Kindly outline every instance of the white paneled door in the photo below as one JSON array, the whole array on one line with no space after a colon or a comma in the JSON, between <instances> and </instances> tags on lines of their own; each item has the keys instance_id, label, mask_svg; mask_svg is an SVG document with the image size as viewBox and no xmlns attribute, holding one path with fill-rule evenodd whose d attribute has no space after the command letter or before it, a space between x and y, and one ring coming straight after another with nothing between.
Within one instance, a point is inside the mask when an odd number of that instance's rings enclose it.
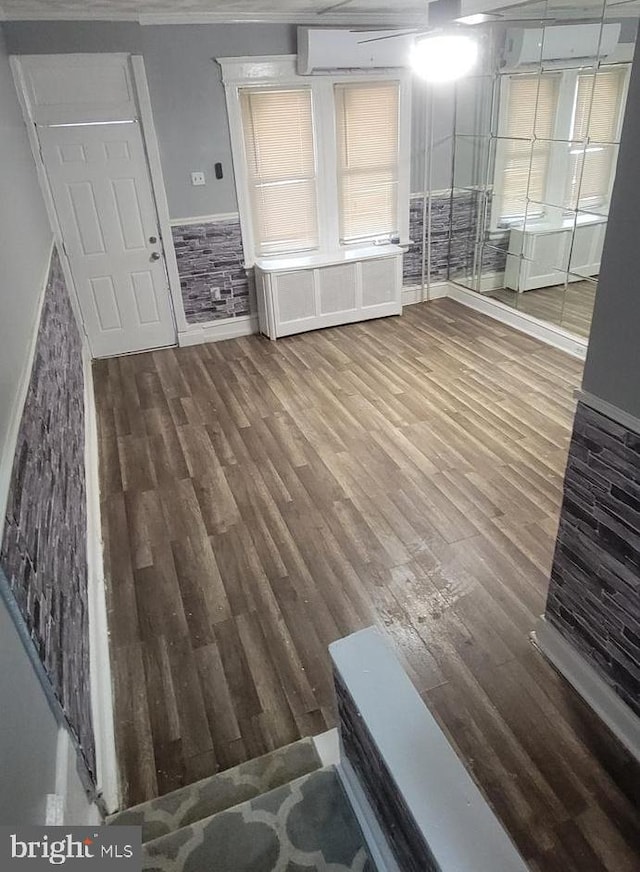
<instances>
[{"instance_id":1,"label":"white paneled door","mask_svg":"<svg viewBox=\"0 0 640 872\"><path fill-rule=\"evenodd\" d=\"M42 153L93 357L103 357L175 344L176 334L156 210L140 128L136 121L37 127Z\"/></svg>"}]
</instances>

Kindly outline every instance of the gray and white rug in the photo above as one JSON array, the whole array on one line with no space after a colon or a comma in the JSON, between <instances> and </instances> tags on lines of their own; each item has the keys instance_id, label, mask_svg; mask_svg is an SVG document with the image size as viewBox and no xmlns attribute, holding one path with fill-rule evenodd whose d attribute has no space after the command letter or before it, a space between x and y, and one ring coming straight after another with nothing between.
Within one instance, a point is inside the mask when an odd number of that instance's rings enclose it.
<instances>
[{"instance_id":1,"label":"gray and white rug","mask_svg":"<svg viewBox=\"0 0 640 872\"><path fill-rule=\"evenodd\" d=\"M345 795L334 767L327 767L240 805L148 843L144 848L143 869L147 872L312 872L376 872L357 821Z\"/></svg>"},{"instance_id":2,"label":"gray and white rug","mask_svg":"<svg viewBox=\"0 0 640 872\"><path fill-rule=\"evenodd\" d=\"M131 808L109 817L108 824L142 826L142 842L147 842L253 798L320 768L321 764L312 739L303 739L297 742L172 792L166 795Z\"/></svg>"}]
</instances>

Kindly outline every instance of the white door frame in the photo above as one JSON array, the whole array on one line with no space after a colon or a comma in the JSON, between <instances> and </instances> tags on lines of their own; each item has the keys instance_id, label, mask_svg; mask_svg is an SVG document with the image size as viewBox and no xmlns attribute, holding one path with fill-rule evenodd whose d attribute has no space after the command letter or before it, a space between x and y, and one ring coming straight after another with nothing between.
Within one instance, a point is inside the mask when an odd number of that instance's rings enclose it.
<instances>
[{"instance_id":1,"label":"white door frame","mask_svg":"<svg viewBox=\"0 0 640 872\"><path fill-rule=\"evenodd\" d=\"M84 355L86 428L85 451L87 486L89 597L90 619L91 701L96 746L97 790L108 812L119 809L121 797L114 733L111 673L107 636L98 480L97 436L88 339L70 266L63 243L62 233L41 151L36 125L31 113L20 56L11 56L10 61L18 98L22 110L40 187L77 324L83 338ZM143 57L120 55L129 58L132 77L138 103L139 119L164 251L175 325L178 331L184 330L187 324L185 317L157 139L153 121Z\"/></svg>"},{"instance_id":2,"label":"white door frame","mask_svg":"<svg viewBox=\"0 0 640 872\"><path fill-rule=\"evenodd\" d=\"M118 53L99 53L111 57L129 60L136 98L143 144L146 153L152 192L158 219L158 225L163 246L170 298L176 335L174 342L177 346L178 334L188 327L185 315L162 169L159 146L155 129L143 56ZM28 97L28 90L22 62L24 56L12 55L10 61L19 102L21 107L36 168L38 180L53 233L77 323L87 341L88 339L81 312L77 290L64 245L62 232L43 159L36 125ZM94 57L90 54L80 55L67 55L67 57ZM60 59L66 55L54 55Z\"/></svg>"},{"instance_id":3,"label":"white door frame","mask_svg":"<svg viewBox=\"0 0 640 872\"><path fill-rule=\"evenodd\" d=\"M161 163L159 146L154 123L143 55L131 55L130 59L133 78L140 115L141 130L149 167L152 189L155 201L164 253L170 293L178 335L189 327L185 314L168 206Z\"/></svg>"}]
</instances>

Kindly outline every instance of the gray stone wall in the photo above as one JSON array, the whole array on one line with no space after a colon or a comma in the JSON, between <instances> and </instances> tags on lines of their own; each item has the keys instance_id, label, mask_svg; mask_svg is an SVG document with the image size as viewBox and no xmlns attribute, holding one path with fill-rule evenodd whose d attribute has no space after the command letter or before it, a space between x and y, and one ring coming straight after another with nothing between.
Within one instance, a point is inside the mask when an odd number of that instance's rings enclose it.
<instances>
[{"instance_id":1,"label":"gray stone wall","mask_svg":"<svg viewBox=\"0 0 640 872\"><path fill-rule=\"evenodd\" d=\"M203 323L249 314L252 283L253 276L243 266L243 253L239 218L233 218L208 223L174 226L172 230L186 319L189 324Z\"/></svg>"},{"instance_id":2,"label":"gray stone wall","mask_svg":"<svg viewBox=\"0 0 640 872\"><path fill-rule=\"evenodd\" d=\"M545 616L582 654L635 713L640 715L640 436L580 402L576 414L564 486L564 497Z\"/></svg>"},{"instance_id":3,"label":"gray stone wall","mask_svg":"<svg viewBox=\"0 0 640 872\"><path fill-rule=\"evenodd\" d=\"M431 281L445 281L448 277L449 251L449 228L451 213L451 192L442 192L432 198L431 229L432 227ZM422 248L424 195L413 195L410 201L409 224L409 236L412 241L404 256L403 265L403 285L420 285L422 278Z\"/></svg>"},{"instance_id":4,"label":"gray stone wall","mask_svg":"<svg viewBox=\"0 0 640 872\"><path fill-rule=\"evenodd\" d=\"M16 447L0 560L29 632L57 696L82 749L91 772L95 774L95 754L90 702L86 535L87 522L84 453L85 430L82 343L71 307L57 255L54 251L39 328L34 361Z\"/></svg>"},{"instance_id":5,"label":"gray stone wall","mask_svg":"<svg viewBox=\"0 0 640 872\"><path fill-rule=\"evenodd\" d=\"M468 276L473 269L478 229L478 217L483 207L482 192L462 189L443 191L433 195L431 203L431 282L439 282L461 275ZM410 202L409 235L412 242L404 257L403 270L403 285L420 284L422 272L423 195L412 195ZM509 234L486 247L483 254L483 272L504 272Z\"/></svg>"},{"instance_id":6,"label":"gray stone wall","mask_svg":"<svg viewBox=\"0 0 640 872\"><path fill-rule=\"evenodd\" d=\"M215 221L174 226L172 230L186 319L189 324L204 323L248 314L254 310L254 271L244 269L241 229L238 217ZM444 281L459 274L468 275L473 267L481 192L460 189L453 192L446 190L433 195L431 209L432 244L431 263L431 282ZM410 202L409 233L412 243L403 257L403 284L407 286L420 284L422 276L423 195L412 195ZM507 237L491 247L484 247L483 271L504 271Z\"/></svg>"},{"instance_id":7,"label":"gray stone wall","mask_svg":"<svg viewBox=\"0 0 640 872\"><path fill-rule=\"evenodd\" d=\"M426 842L375 743L352 697L338 672L334 669L334 683L337 701L341 740L345 755L355 771L402 872L436 872L439 868Z\"/></svg>"}]
</instances>

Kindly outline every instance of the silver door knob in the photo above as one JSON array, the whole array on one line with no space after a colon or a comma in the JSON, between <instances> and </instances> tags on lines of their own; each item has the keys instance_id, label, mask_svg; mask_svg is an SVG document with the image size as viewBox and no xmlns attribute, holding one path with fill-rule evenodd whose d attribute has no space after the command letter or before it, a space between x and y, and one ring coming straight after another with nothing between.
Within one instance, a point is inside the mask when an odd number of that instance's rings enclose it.
<instances>
[{"instance_id":1,"label":"silver door knob","mask_svg":"<svg viewBox=\"0 0 640 872\"><path fill-rule=\"evenodd\" d=\"M152 252L150 256L150 260L153 261L157 261L161 258L161 254L158 252Z\"/></svg>"}]
</instances>

